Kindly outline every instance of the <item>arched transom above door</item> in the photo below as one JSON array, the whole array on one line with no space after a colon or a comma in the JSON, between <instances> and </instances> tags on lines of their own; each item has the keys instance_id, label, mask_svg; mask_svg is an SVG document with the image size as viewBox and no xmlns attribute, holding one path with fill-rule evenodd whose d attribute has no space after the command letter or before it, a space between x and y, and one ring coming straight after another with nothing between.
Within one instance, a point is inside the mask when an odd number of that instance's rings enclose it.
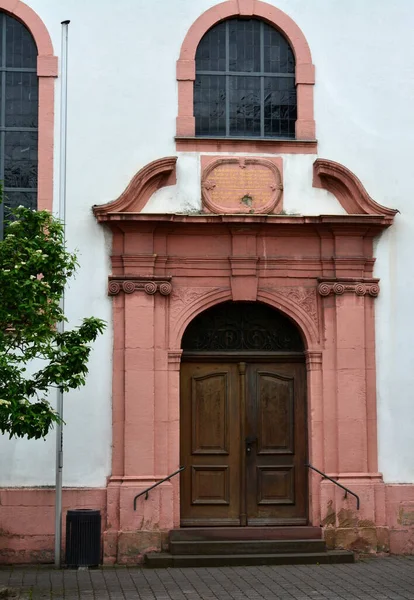
<instances>
[{"instance_id":1,"label":"arched transom above door","mask_svg":"<svg viewBox=\"0 0 414 600\"><path fill-rule=\"evenodd\" d=\"M199 315L190 323L183 337L182 346L185 351L289 351L300 352L304 350L303 340L298 330L291 320L281 313L264 304L251 302L226 302L210 308Z\"/></svg>"}]
</instances>

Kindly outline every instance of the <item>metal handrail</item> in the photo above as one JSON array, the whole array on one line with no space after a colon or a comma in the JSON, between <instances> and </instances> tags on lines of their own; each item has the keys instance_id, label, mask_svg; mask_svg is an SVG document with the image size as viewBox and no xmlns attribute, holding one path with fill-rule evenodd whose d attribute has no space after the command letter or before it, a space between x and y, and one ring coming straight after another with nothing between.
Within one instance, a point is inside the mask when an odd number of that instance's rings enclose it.
<instances>
[{"instance_id":1,"label":"metal handrail","mask_svg":"<svg viewBox=\"0 0 414 600\"><path fill-rule=\"evenodd\" d=\"M181 466L180 468L168 476L157 482L151 486L141 492L135 496L133 501L134 505L134 512L136 509L136 500L141 496L145 494L145 499L147 500L148 499L149 491L150 491L159 485L169 480L173 477L181 472L186 468L185 466Z\"/></svg>"},{"instance_id":2,"label":"metal handrail","mask_svg":"<svg viewBox=\"0 0 414 600\"><path fill-rule=\"evenodd\" d=\"M347 494L349 493L355 497L357 501L357 510L359 510L360 506L360 500L359 496L338 482L309 463L305 463L305 466L313 470L319 474L325 479L329 480L330 481L345 491L345 496L343 497L347 498Z\"/></svg>"}]
</instances>

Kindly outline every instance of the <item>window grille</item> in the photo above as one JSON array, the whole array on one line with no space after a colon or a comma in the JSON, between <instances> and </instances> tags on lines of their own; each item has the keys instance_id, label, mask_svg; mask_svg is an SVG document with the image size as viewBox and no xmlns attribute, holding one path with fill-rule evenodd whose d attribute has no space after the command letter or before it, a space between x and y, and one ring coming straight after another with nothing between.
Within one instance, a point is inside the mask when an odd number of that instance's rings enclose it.
<instances>
[{"instance_id":1,"label":"window grille","mask_svg":"<svg viewBox=\"0 0 414 600\"><path fill-rule=\"evenodd\" d=\"M38 101L37 50L33 37L26 27L16 19L0 11L0 180L3 186L3 202L0 206L0 232L2 231L4 218L7 218L8 209L21 205L35 209L37 205L38 130Z\"/></svg>"},{"instance_id":2,"label":"window grille","mask_svg":"<svg viewBox=\"0 0 414 600\"><path fill-rule=\"evenodd\" d=\"M210 29L202 38L196 52L196 77L194 85L194 110L197 136L214 137L294 138L297 113L297 105L295 81L295 61L291 47L283 35L265 22L255 19L240 19L236 18L224 21Z\"/></svg>"}]
</instances>

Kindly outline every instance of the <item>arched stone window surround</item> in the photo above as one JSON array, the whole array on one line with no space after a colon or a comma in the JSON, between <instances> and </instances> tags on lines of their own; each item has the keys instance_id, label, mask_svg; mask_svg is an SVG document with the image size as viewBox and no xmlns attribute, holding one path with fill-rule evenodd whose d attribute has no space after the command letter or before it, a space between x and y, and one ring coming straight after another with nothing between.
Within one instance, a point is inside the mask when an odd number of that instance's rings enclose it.
<instances>
[{"instance_id":1,"label":"arched stone window surround","mask_svg":"<svg viewBox=\"0 0 414 600\"><path fill-rule=\"evenodd\" d=\"M54 135L54 79L58 74L58 61L53 52L53 48L50 36L45 25L35 11L19 0L0 0L0 10L21 21L27 28L33 36L38 50L37 65L37 74L39 79L38 132L38 201L37 205L39 210L45 209L52 210L53 198L53 157Z\"/></svg>"},{"instance_id":2,"label":"arched stone window surround","mask_svg":"<svg viewBox=\"0 0 414 600\"><path fill-rule=\"evenodd\" d=\"M191 26L183 42L177 64L178 100L178 110L176 134L177 150L234 150L234 146L241 151L255 151L259 148L279 147L281 151L294 152L314 151L316 147L313 99L313 88L315 81L315 72L308 44L303 33L296 23L284 12L271 5L259 0L228 0L205 11ZM236 141L223 138L195 138L195 122L193 106L193 92L195 76L195 56L198 45L204 34L212 27L222 21L233 17L251 17L264 20L282 33L287 38L295 55L296 67L297 106L298 116L296 123L296 139L288 141L274 139L256 140L241 139Z\"/></svg>"}]
</instances>

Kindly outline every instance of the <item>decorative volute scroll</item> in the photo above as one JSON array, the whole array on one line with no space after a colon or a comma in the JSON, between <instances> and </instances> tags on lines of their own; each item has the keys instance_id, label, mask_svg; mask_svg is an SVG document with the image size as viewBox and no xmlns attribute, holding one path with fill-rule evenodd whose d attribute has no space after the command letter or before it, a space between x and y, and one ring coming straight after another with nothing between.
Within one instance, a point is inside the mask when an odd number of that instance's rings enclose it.
<instances>
[{"instance_id":1,"label":"decorative volute scroll","mask_svg":"<svg viewBox=\"0 0 414 600\"><path fill-rule=\"evenodd\" d=\"M146 165L134 176L129 184L119 198L111 202L101 205L94 205L93 211L98 221L104 220L107 215L112 213L133 213L140 212L154 192L163 187L176 184L176 165L177 157L166 157L154 161Z\"/></svg>"},{"instance_id":2,"label":"decorative volute scroll","mask_svg":"<svg viewBox=\"0 0 414 600\"><path fill-rule=\"evenodd\" d=\"M201 161L204 168L202 176L202 191L203 207L205 211L220 214L226 213L231 214L267 214L281 211L282 192L283 188L281 169L281 159L268 159L248 157L212 157L204 156Z\"/></svg>"},{"instance_id":3,"label":"decorative volute scroll","mask_svg":"<svg viewBox=\"0 0 414 600\"><path fill-rule=\"evenodd\" d=\"M334 280L325 280L319 279L318 292L321 296L329 296L330 294L339 295L346 293L354 293L358 296L363 296L368 295L372 297L377 297L380 291L379 284L379 279L371 279L357 280L345 278Z\"/></svg>"},{"instance_id":4,"label":"decorative volute scroll","mask_svg":"<svg viewBox=\"0 0 414 600\"><path fill-rule=\"evenodd\" d=\"M394 217L399 211L385 207L379 204L372 199L367 192L361 182L352 172L342 165L336 162L324 159L318 159L314 162L313 171L314 169L313 187L325 189L334 194L342 206L348 214L359 214L380 215L386 217L386 219L391 225Z\"/></svg>"},{"instance_id":5,"label":"decorative volute scroll","mask_svg":"<svg viewBox=\"0 0 414 600\"><path fill-rule=\"evenodd\" d=\"M153 295L157 292L164 296L170 295L172 290L171 277L158 277L154 276L152 277L109 277L108 284L108 295L112 296L117 295L122 291L127 294L133 293L136 291L143 291L149 295Z\"/></svg>"}]
</instances>

